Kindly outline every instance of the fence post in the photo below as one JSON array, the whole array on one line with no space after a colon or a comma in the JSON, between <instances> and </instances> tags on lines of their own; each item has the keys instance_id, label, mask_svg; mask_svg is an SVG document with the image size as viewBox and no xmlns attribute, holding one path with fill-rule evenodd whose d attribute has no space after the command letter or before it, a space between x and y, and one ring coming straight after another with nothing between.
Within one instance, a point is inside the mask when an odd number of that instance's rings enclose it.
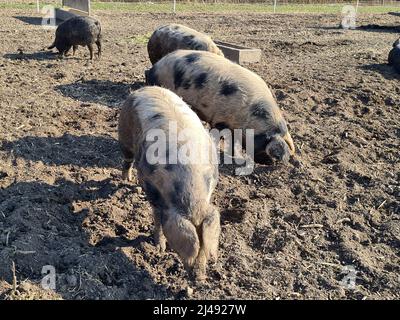
<instances>
[{"instance_id":1,"label":"fence post","mask_svg":"<svg viewBox=\"0 0 400 320\"><path fill-rule=\"evenodd\" d=\"M176 0L173 0L173 13L176 13Z\"/></svg>"}]
</instances>

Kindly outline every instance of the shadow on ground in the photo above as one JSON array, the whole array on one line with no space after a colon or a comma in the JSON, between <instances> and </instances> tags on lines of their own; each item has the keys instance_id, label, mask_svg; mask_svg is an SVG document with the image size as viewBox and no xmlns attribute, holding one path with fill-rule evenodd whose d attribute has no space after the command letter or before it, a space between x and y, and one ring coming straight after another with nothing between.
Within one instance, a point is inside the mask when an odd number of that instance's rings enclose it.
<instances>
[{"instance_id":1,"label":"shadow on ground","mask_svg":"<svg viewBox=\"0 0 400 320\"><path fill-rule=\"evenodd\" d=\"M131 84L120 82L116 82L93 79L85 81L80 80L73 83L58 86L55 88L65 96L82 102L96 103L111 107L117 107L126 99L130 92L138 89L144 86L145 82L136 82Z\"/></svg>"},{"instance_id":2,"label":"shadow on ground","mask_svg":"<svg viewBox=\"0 0 400 320\"><path fill-rule=\"evenodd\" d=\"M108 179L101 181L89 181L79 184L59 178L53 185L39 181L14 183L4 189L0 189L0 223L1 227L0 234L0 243L0 278L12 283L12 274L10 266L15 261L17 280L28 279L38 284L43 277L42 270L43 266L54 266L56 274L56 290L64 299L164 299L172 295L169 289L155 282L151 274L145 269L133 261L119 248L108 246L92 246L91 241L91 231L90 224L95 220L111 225L117 223L108 215L94 212L89 208L81 209L73 204L92 199L102 199L112 196L119 188ZM142 242L150 240L141 236L126 243L131 246L134 253L140 255L143 249Z\"/></svg>"},{"instance_id":3,"label":"shadow on ground","mask_svg":"<svg viewBox=\"0 0 400 320\"><path fill-rule=\"evenodd\" d=\"M75 165L81 167L119 168L120 163L120 155L118 142L114 139L108 136L92 136L86 135L78 136L67 134L57 137L41 137L29 136L10 142L5 142L0 145L0 150L12 152L15 157L20 157L32 161L41 161L46 164L53 165Z\"/></svg>"},{"instance_id":4,"label":"shadow on ground","mask_svg":"<svg viewBox=\"0 0 400 320\"><path fill-rule=\"evenodd\" d=\"M42 17L38 17L22 16L14 16L14 18L19 20L25 23L35 25L42 25L43 19Z\"/></svg>"},{"instance_id":5,"label":"shadow on ground","mask_svg":"<svg viewBox=\"0 0 400 320\"><path fill-rule=\"evenodd\" d=\"M369 24L367 25L361 25L356 28L356 30L360 30L370 32L376 32L395 33L399 33L400 31L400 26L389 26L373 24Z\"/></svg>"},{"instance_id":6,"label":"shadow on ground","mask_svg":"<svg viewBox=\"0 0 400 320\"><path fill-rule=\"evenodd\" d=\"M379 73L383 75L386 79L391 80L400 80L400 74L399 74L395 71L393 67L387 64L377 64L373 63L375 64L370 64L361 66L360 68L365 70Z\"/></svg>"},{"instance_id":7,"label":"shadow on ground","mask_svg":"<svg viewBox=\"0 0 400 320\"><path fill-rule=\"evenodd\" d=\"M382 25L372 24L356 26L356 28L354 29L345 29L338 24L337 26L325 26L311 27L314 29L330 30L334 30L346 32L349 32L357 30L371 32L375 32L394 33L399 33L400 31L400 24L399 26L387 25L389 26Z\"/></svg>"},{"instance_id":8,"label":"shadow on ground","mask_svg":"<svg viewBox=\"0 0 400 320\"><path fill-rule=\"evenodd\" d=\"M8 53L2 56L5 57L3 58L14 60L36 60L40 61L45 60L52 60L59 59L59 55L57 53L49 51L38 51L40 52L30 53L19 52L17 53Z\"/></svg>"},{"instance_id":9,"label":"shadow on ground","mask_svg":"<svg viewBox=\"0 0 400 320\"><path fill-rule=\"evenodd\" d=\"M14 16L14 18L19 20L25 23L33 25L44 25L48 26L51 23L56 23L53 25L57 26L61 23L63 22L63 21L59 19L53 20L55 19L48 20L50 19L44 19L43 17L39 17L21 16Z\"/></svg>"}]
</instances>

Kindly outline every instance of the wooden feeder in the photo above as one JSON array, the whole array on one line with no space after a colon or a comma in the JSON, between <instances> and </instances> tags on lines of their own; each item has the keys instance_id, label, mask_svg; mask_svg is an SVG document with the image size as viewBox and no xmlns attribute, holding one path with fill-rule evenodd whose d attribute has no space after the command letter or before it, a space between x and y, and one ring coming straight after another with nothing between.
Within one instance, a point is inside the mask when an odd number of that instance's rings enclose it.
<instances>
[{"instance_id":1,"label":"wooden feeder","mask_svg":"<svg viewBox=\"0 0 400 320\"><path fill-rule=\"evenodd\" d=\"M62 3L63 7L60 9L61 8L56 8L56 19L62 20L66 20L75 16L89 16L90 14L90 0L63 0Z\"/></svg>"},{"instance_id":2,"label":"wooden feeder","mask_svg":"<svg viewBox=\"0 0 400 320\"><path fill-rule=\"evenodd\" d=\"M223 53L226 58L234 62L239 64L254 63L261 61L261 50L256 48L250 48L242 46L235 44L228 43L220 41L214 41L218 47Z\"/></svg>"}]
</instances>

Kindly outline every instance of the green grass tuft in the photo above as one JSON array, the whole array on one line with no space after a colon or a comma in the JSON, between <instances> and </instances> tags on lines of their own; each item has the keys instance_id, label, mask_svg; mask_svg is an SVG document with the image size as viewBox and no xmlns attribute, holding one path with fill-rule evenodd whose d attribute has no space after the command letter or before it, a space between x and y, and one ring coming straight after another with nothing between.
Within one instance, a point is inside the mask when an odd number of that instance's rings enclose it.
<instances>
[{"instance_id":1,"label":"green grass tuft","mask_svg":"<svg viewBox=\"0 0 400 320\"><path fill-rule=\"evenodd\" d=\"M179 13L188 13L192 12L207 13L261 13L273 13L273 6L270 4L254 3L256 4L220 3L211 4L193 3L177 3L176 10ZM99 2L95 1L91 3L92 10L102 10L113 11L111 10L145 13L168 13L172 12L172 2L160 3L139 3L107 2ZM286 14L295 13L326 14L340 14L344 4L288 4L280 5L278 4L276 13L282 13ZM360 5L359 9L359 13L373 13L378 14L392 12L390 11L400 12L400 6L366 6ZM36 9L36 3L0 3L0 9ZM41 2L41 7L47 4Z\"/></svg>"},{"instance_id":2,"label":"green grass tuft","mask_svg":"<svg viewBox=\"0 0 400 320\"><path fill-rule=\"evenodd\" d=\"M216 13L241 13L239 12L269 13L273 13L273 5L258 3L254 4L222 3L207 4L197 3L177 3L176 10L179 13L193 12ZM104 2L93 2L91 7L95 10L110 10L133 11L141 13L146 12L168 13L172 11L172 2L168 3L156 3L152 4L148 3L136 3ZM276 13L295 13L340 14L344 4L290 4L280 5L278 4ZM400 6L361 6L359 8L359 13L386 13L392 11L396 11L400 12Z\"/></svg>"},{"instance_id":3,"label":"green grass tuft","mask_svg":"<svg viewBox=\"0 0 400 320\"><path fill-rule=\"evenodd\" d=\"M127 40L132 43L141 45L142 44L147 44L148 41L151 35L151 32L146 34L140 35L136 35L128 38Z\"/></svg>"}]
</instances>

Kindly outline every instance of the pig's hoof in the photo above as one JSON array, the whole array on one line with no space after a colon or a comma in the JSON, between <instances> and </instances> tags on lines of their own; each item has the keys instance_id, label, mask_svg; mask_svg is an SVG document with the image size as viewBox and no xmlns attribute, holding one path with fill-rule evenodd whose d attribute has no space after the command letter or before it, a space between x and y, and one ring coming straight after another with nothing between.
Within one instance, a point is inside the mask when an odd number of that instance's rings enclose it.
<instances>
[{"instance_id":1,"label":"pig's hoof","mask_svg":"<svg viewBox=\"0 0 400 320\"><path fill-rule=\"evenodd\" d=\"M161 253L165 252L166 248L166 241L158 241L160 242L156 243L157 250Z\"/></svg>"},{"instance_id":2,"label":"pig's hoof","mask_svg":"<svg viewBox=\"0 0 400 320\"><path fill-rule=\"evenodd\" d=\"M206 278L206 273L203 271L197 270L193 270L193 272L192 276L193 280L197 283L202 283L206 281L207 277Z\"/></svg>"},{"instance_id":3,"label":"pig's hoof","mask_svg":"<svg viewBox=\"0 0 400 320\"><path fill-rule=\"evenodd\" d=\"M122 175L122 180L124 181L128 181L128 182L132 181L132 174L129 172L123 172Z\"/></svg>"}]
</instances>

